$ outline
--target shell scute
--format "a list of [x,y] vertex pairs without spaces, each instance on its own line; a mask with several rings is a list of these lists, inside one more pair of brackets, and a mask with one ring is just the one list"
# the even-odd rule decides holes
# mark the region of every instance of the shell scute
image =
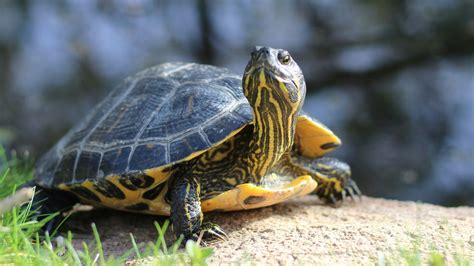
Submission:
[[115,149],[105,152],[104,152],[100,166],[100,170],[105,174],[106,173],[120,173],[124,172],[127,166],[128,159],[131,151],[131,147],[125,147],[121,148]]
[[163,165],[169,163],[169,160],[167,156],[167,152],[166,145],[162,145],[157,143],[152,145],[148,144],[143,144],[136,147],[130,160],[129,165],[129,170],[142,170],[154,167],[157,165]]

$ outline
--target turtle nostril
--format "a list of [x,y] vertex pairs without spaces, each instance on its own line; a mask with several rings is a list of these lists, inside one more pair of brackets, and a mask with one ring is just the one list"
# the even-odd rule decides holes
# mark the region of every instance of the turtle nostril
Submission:
[[252,59],[257,60],[267,58],[270,56],[270,51],[268,47],[259,46],[255,46],[254,51],[251,53]]

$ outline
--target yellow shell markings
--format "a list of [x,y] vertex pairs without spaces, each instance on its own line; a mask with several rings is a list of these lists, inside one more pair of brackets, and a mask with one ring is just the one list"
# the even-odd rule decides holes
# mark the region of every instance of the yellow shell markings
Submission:
[[[169,216],[170,212],[170,206],[165,200],[166,193],[168,189],[168,185],[167,181],[172,172],[168,171],[169,167],[162,167],[145,170],[146,174],[154,179],[153,184],[147,188],[138,188],[135,190],[128,189],[119,182],[120,176],[115,175],[107,176],[105,179],[117,187],[125,196],[123,199],[108,197],[99,192],[96,186],[97,182],[89,180],[78,184],[72,184],[70,185],[62,184],[57,187],[60,189],[70,191],[81,198],[82,202],[95,206],[112,208],[113,209],[153,214]],[[160,193],[154,200],[150,200],[143,198],[143,194],[163,182],[167,182],[164,185]],[[99,200],[99,201],[88,198],[82,195],[73,191],[78,188],[84,188],[95,195]],[[139,203],[144,203],[148,205],[148,210],[139,210],[135,211],[126,208],[137,204]]]
[[305,175],[294,179],[290,183],[279,188],[264,188],[250,183],[238,185],[238,186],[215,197],[201,202],[201,207],[203,212],[216,211],[231,211],[249,209],[259,208],[273,205],[287,200],[293,198],[306,195],[312,192],[317,187],[317,183],[310,175]]

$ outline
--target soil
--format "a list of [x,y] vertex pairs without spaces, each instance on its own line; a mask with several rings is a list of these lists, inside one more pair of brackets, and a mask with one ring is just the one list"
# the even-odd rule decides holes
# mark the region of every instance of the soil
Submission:
[[[339,209],[322,204],[315,196],[307,196],[270,207],[254,210],[226,213],[215,213],[206,215],[206,219],[221,225],[230,238],[226,241],[213,243],[214,253],[209,260],[210,265],[251,263],[279,265],[308,264],[370,264],[388,262],[403,258],[403,250],[409,250],[411,254],[419,254],[425,258],[434,251],[444,255],[447,263],[453,263],[458,256],[474,261],[474,208],[466,207],[448,208],[427,204],[364,197],[361,202],[345,202]],[[162,224],[165,218],[106,210],[96,210],[73,215],[67,225],[75,234],[76,240],[75,245],[80,246],[81,240],[92,241],[93,237],[90,232],[90,223],[95,222],[99,230],[106,255],[120,255],[132,248],[129,234],[132,232],[137,242],[156,241],[156,230],[153,224],[155,220]],[[167,239],[172,242],[172,234],[168,231]]]

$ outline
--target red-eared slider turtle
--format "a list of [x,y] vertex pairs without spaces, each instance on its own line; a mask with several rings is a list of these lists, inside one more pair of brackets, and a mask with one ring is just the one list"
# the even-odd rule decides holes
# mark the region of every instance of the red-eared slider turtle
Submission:
[[[253,52],[242,78],[224,69],[212,66],[189,63],[168,63],[150,68],[128,78],[115,89],[80,123],[67,133],[37,164],[33,184],[37,186],[36,200],[41,206],[38,212],[43,213],[66,210],[78,202],[130,211],[171,216],[174,233],[188,239],[196,239],[200,232],[220,237],[224,234],[217,225],[203,223],[203,212],[249,209],[272,205],[294,197],[314,192],[325,200],[335,202],[343,199],[348,192],[351,196],[359,191],[351,179],[349,165],[332,158],[319,158],[342,143],[333,133],[319,122],[300,112],[306,90],[304,78],[301,70],[286,50],[258,46]],[[52,230],[53,222],[48,224],[46,230]]]

